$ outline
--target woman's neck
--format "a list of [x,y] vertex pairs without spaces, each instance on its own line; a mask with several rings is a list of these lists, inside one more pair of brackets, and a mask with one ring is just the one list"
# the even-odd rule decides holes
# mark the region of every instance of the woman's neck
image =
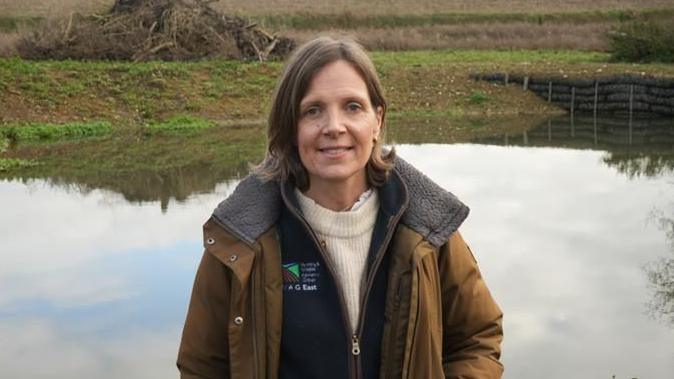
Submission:
[[326,185],[323,181],[317,183],[312,183],[304,195],[310,198],[323,207],[335,211],[344,211],[350,209],[359,198],[367,189],[367,184],[365,183],[354,185],[351,183],[341,185],[335,184]]

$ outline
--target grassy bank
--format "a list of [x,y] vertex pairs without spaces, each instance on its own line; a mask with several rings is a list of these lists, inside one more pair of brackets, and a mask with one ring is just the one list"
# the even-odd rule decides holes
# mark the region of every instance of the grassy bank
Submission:
[[[21,122],[63,123],[99,121],[111,122],[113,129],[137,128],[144,125],[165,121],[174,116],[189,115],[229,124],[263,122],[269,106],[269,98],[282,65],[276,62],[246,64],[234,61],[158,62],[139,63],[58,61],[36,62],[13,58],[0,60],[0,107],[4,110],[0,117],[0,123]],[[591,77],[619,73],[629,73],[674,76],[674,67],[670,65],[635,65],[609,63],[607,54],[566,51],[489,51],[462,50],[446,51],[376,52],[372,54],[389,100],[389,114],[427,114],[448,113],[458,116],[485,114],[497,115],[550,113],[557,111],[534,96],[515,87],[504,87],[470,81],[469,74],[476,72],[504,72],[528,74],[548,74]]]

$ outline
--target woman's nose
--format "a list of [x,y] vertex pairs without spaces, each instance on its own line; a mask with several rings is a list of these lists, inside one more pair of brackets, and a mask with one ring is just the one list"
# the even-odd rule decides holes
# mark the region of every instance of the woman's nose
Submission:
[[344,117],[337,111],[327,111],[326,114],[326,122],[323,131],[324,134],[332,136],[340,134],[345,132],[346,130],[344,123]]

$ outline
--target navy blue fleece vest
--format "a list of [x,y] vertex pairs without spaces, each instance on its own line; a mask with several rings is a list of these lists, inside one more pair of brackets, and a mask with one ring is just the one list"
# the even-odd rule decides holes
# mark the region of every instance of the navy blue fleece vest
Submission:
[[[367,305],[360,312],[366,311],[359,342],[361,353],[357,356],[352,355],[352,335],[336,282],[330,272],[315,240],[299,212],[293,190],[285,189],[290,204],[283,208],[278,224],[281,242],[282,269],[284,285],[283,296],[283,320],[279,374],[280,379],[331,378],[339,379],[350,378],[352,370],[358,370],[363,378],[378,378],[379,374],[381,340],[385,318],[384,314],[389,262],[388,255],[380,248],[387,231],[389,216],[380,208],[374,228],[368,259],[367,276],[375,275]],[[384,254],[376,273],[371,272],[377,253]]]

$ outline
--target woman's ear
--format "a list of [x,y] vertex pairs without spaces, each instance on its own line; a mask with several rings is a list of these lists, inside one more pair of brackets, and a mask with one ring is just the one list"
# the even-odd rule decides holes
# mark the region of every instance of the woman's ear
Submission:
[[378,138],[380,134],[384,115],[384,108],[381,106],[377,106],[375,110],[375,115],[377,120],[377,124],[373,134],[375,138]]

